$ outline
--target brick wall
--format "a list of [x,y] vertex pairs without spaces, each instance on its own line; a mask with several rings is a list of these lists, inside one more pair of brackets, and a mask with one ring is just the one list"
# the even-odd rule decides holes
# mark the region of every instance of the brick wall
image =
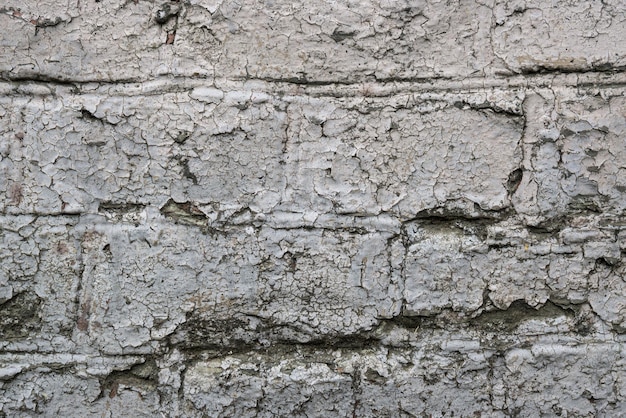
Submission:
[[192,0],[164,3],[140,0],[8,0],[0,8],[0,323],[0,416],[317,416],[340,417],[461,416],[618,416],[626,407],[625,333],[626,329],[626,109],[626,4],[622,1],[585,2],[491,1],[382,1]]

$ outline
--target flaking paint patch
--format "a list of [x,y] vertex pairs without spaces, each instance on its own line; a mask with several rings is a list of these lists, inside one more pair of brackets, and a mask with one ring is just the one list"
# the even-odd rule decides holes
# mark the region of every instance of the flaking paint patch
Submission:
[[121,0],[69,2],[9,0],[0,12],[0,216],[0,416],[374,416],[617,416],[625,408],[623,383],[625,208],[624,13],[619,2],[442,2],[389,1],[331,2],[198,0],[153,3]]

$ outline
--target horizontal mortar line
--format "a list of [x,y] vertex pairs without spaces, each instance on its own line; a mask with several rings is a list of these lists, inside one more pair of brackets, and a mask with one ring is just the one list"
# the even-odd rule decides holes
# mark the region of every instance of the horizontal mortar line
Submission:
[[[513,219],[518,221],[513,226],[526,228],[533,227],[523,223],[516,213],[503,213],[495,212],[493,216],[437,215],[411,216],[402,217],[384,214],[362,216],[334,214],[319,214],[329,217],[308,222],[303,220],[279,219],[283,213],[266,213],[267,218],[263,220],[255,220],[241,221],[225,220],[213,223],[192,224],[184,221],[194,216],[161,214],[161,217],[152,217],[145,221],[139,223],[139,225],[152,225],[156,222],[166,225],[176,224],[196,228],[209,228],[218,231],[222,229],[257,227],[265,227],[284,230],[302,229],[321,230],[327,229],[340,230],[361,230],[394,231],[403,225],[411,223],[451,223],[458,222],[494,224]],[[24,217],[36,219],[46,219],[67,218],[69,224],[75,225],[83,220],[104,219],[108,210],[101,212],[0,212],[0,220]],[[596,225],[597,229],[626,229],[626,216],[611,212],[572,212],[568,216],[583,216],[598,220],[602,224]],[[133,221],[115,219],[115,221],[102,222],[118,225],[137,224]],[[127,213],[135,213],[135,211],[119,211],[112,210],[111,213],[121,216]],[[0,229],[11,229],[4,227],[0,224]]]
[[[12,352],[8,353],[0,353],[0,369],[18,365],[13,362],[23,360],[28,364],[18,364],[32,368],[38,366],[46,366],[57,365],[61,367],[80,365],[90,366],[125,365],[131,367],[135,364],[140,364],[152,358],[163,358],[165,353],[153,353],[90,355],[68,352],[61,352],[43,355],[35,353],[25,353]],[[332,343],[325,344],[318,342],[310,343],[292,342],[288,344],[283,343],[265,347],[245,347],[241,350],[234,350],[234,346],[213,347],[177,347],[181,352],[208,353],[213,353],[217,350],[225,350],[213,358],[227,357],[236,354],[250,354],[271,355],[271,347],[282,347],[287,346],[293,349],[294,355],[299,349],[310,350],[326,350],[331,351],[338,350],[369,352],[373,349],[380,348],[391,348],[406,351],[419,351],[424,348],[418,344],[402,346],[395,346],[391,344],[378,344],[363,346],[338,346]],[[615,334],[607,335],[605,340],[581,341],[572,341],[570,336],[566,334],[560,334],[565,339],[561,341],[545,341],[531,342],[528,351],[535,350],[540,357],[556,349],[561,348],[580,351],[581,355],[590,347],[600,347],[620,349],[625,345]],[[488,344],[481,344],[479,347],[469,351],[477,351],[490,350],[494,348]],[[450,334],[449,337],[468,338],[471,334],[465,333],[463,334]],[[512,345],[505,350],[515,350],[521,348],[516,345]],[[8,360],[12,363],[3,365],[2,362]],[[508,334],[511,338],[515,334]],[[103,375],[98,373],[93,376]]]
[[[209,86],[225,91],[237,90],[274,92],[281,95],[306,95],[340,97],[382,97],[404,93],[453,92],[477,92],[494,89],[524,89],[561,87],[568,88],[620,88],[626,86],[626,71],[604,72],[589,71],[585,72],[552,72],[529,74],[522,74],[499,78],[473,77],[458,79],[434,78],[393,79],[352,82],[330,81],[300,81],[284,79],[264,78],[231,79],[223,78],[175,77],[163,77],[142,81],[123,80],[118,82],[93,80],[81,81],[64,80],[44,77],[0,78],[0,94],[24,94],[45,95],[54,93],[50,88],[66,88],[75,94],[105,94],[126,96],[189,92],[195,88]],[[29,85],[41,88],[29,88]]]
[[[332,224],[299,224],[295,225],[291,224],[283,225],[269,222],[249,223],[224,223],[219,225],[201,224],[203,225],[193,224],[184,221],[176,221],[160,220],[157,224],[167,226],[178,226],[201,230],[206,230],[215,233],[227,233],[237,230],[243,230],[251,226],[256,229],[265,228],[284,231],[296,230],[350,232],[360,234],[375,233],[398,234],[403,222],[399,221],[393,225],[383,222],[366,225],[355,223],[348,225],[337,226]],[[155,222],[149,222],[137,224],[131,221],[104,222],[90,223],[93,225],[113,225],[121,227],[134,225],[136,227],[141,227],[155,225]],[[24,216],[31,216],[36,219],[40,218],[44,218],[56,219],[65,217],[65,215],[4,215],[0,214],[0,220],[4,218]],[[66,225],[70,227],[78,227],[77,222],[71,217],[67,217]],[[17,232],[17,228],[13,228],[0,224],[0,231],[4,230],[8,231]],[[89,220],[87,217],[84,222]]]

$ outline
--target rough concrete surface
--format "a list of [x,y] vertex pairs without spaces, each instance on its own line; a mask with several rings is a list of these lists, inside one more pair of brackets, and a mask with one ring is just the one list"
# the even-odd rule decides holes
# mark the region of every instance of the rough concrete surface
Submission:
[[626,415],[626,5],[625,1],[384,0],[380,1],[192,0],[158,2],[142,0],[5,0],[0,6],[0,288],[0,417],[155,417],[324,417],[509,416],[612,417]]

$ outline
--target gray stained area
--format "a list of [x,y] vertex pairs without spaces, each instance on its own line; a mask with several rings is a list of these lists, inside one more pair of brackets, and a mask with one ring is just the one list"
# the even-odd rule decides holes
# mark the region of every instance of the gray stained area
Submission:
[[626,3],[622,1],[395,1],[182,0],[163,3],[143,0],[6,0],[0,7],[0,300],[0,417],[170,416],[197,417],[620,416],[626,408]]

